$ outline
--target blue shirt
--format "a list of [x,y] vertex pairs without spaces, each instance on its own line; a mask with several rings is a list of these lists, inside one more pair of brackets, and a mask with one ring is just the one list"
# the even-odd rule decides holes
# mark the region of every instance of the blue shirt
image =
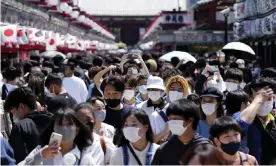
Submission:
[[1,165],[16,165],[16,162],[14,158],[14,155],[12,147],[9,145],[8,141],[3,138],[1,138]]
[[198,125],[197,128],[197,133],[198,133],[205,138],[209,139],[209,135],[210,125],[204,120],[200,120]]
[[[247,154],[249,153],[249,149],[247,143],[247,138],[248,128],[250,124],[248,124],[242,120],[240,114],[241,116],[241,112],[237,112],[232,115],[232,116],[240,126],[242,131],[241,146],[240,145],[239,151],[243,152]],[[255,157],[257,158],[256,155]],[[258,161],[259,163],[259,160]]]
[[141,93],[138,93],[135,98],[137,104],[136,105],[141,103],[145,100],[142,99]]
[[88,94],[87,99],[91,98],[92,91],[95,85],[94,83],[91,83],[88,88]]

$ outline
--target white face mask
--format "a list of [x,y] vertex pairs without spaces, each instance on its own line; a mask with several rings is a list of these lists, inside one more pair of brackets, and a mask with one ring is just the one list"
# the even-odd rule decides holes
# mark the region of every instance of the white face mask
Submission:
[[13,121],[14,123],[18,123],[21,119],[21,118],[14,116],[13,117]]
[[169,100],[172,102],[176,101],[183,98],[184,94],[183,92],[173,91],[169,91]]
[[238,84],[230,82],[225,82],[227,90],[230,92],[230,91],[234,91],[238,89]]
[[240,88],[244,89],[244,88],[246,85],[247,84],[243,82],[241,83],[240,83],[239,87],[240,85]]
[[184,122],[183,120],[172,120],[168,121],[169,128],[173,135],[177,135],[179,136],[183,134],[189,125],[185,127],[183,126]]
[[147,94],[147,90],[146,85],[142,85],[140,86],[139,87],[139,92],[142,94]]
[[123,96],[126,100],[130,100],[134,97],[135,93],[135,91],[133,90],[125,90]]
[[210,115],[214,113],[215,112],[216,104],[214,103],[206,103],[201,105],[203,111],[205,115]]
[[161,92],[159,91],[148,91],[148,96],[152,101],[156,101],[160,99],[161,97]]
[[139,131],[140,130],[136,127],[127,127],[123,128],[123,133],[125,138],[131,142],[133,143],[138,141],[140,138],[141,140],[141,138],[138,133]]
[[272,111],[273,107],[273,101],[267,101],[264,103],[263,104],[260,108],[257,114],[260,116],[266,116]]

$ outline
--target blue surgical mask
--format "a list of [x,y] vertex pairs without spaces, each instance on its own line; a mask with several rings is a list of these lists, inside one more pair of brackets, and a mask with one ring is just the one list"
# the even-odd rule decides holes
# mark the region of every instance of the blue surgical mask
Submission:
[[106,115],[106,111],[104,110],[100,110],[102,111],[95,111],[95,119],[98,121],[103,122],[105,119]]

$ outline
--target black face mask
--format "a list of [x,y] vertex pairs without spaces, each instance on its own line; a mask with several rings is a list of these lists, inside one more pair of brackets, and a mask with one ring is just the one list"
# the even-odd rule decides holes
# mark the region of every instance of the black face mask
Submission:
[[226,153],[230,155],[234,155],[239,149],[241,144],[241,142],[231,142],[227,144],[221,143],[221,149]]
[[109,108],[114,108],[118,106],[121,102],[121,100],[119,99],[105,99],[105,100],[107,104],[107,106],[111,107]]

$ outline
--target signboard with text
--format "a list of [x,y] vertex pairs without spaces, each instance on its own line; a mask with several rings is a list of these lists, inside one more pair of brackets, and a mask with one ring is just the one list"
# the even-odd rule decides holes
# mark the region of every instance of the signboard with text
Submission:
[[[219,33],[213,33],[212,31],[208,32],[194,31],[182,31],[184,32],[180,32],[172,34],[160,34],[159,37],[159,41],[165,43],[169,43],[176,42],[174,43],[193,44],[219,44],[224,43],[224,34],[223,32]],[[229,33],[228,36],[228,42],[233,41],[233,33]]]
[[162,15],[162,19],[161,24],[176,24],[191,25],[192,23],[192,14],[190,12],[187,12],[183,13],[163,13]]

